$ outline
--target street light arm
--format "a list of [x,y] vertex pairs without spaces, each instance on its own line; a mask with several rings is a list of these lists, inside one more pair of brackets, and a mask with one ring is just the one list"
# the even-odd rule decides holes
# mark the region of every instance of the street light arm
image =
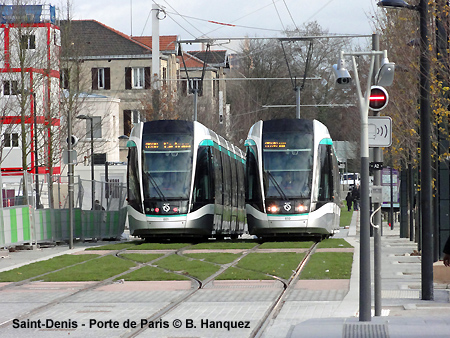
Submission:
[[377,6],[385,8],[399,9],[404,8],[411,10],[414,10],[419,11],[419,6],[415,5],[411,5],[406,2],[402,0],[382,0],[377,3]]

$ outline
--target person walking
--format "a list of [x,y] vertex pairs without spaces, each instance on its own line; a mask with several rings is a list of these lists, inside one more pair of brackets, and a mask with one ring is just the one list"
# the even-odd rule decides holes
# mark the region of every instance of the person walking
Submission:
[[352,192],[353,202],[354,210],[357,211],[359,210],[359,204],[360,194],[359,185],[357,185],[353,188]]
[[444,247],[443,252],[444,253],[443,262],[446,267],[449,267],[450,265],[450,236],[449,236]]
[[353,198],[351,192],[348,192],[347,197],[346,195],[346,199],[348,211],[351,211],[352,206],[353,202]]

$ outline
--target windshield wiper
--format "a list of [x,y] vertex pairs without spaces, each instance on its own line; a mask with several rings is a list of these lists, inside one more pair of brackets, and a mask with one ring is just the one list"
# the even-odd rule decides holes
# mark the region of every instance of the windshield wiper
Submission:
[[166,197],[164,195],[153,177],[150,172],[144,172],[146,175],[148,179],[155,189],[160,198],[164,201],[167,201]]
[[289,201],[289,198],[287,197],[282,189],[276,180],[273,176],[270,171],[266,171],[268,175],[275,187],[280,196],[284,199]]

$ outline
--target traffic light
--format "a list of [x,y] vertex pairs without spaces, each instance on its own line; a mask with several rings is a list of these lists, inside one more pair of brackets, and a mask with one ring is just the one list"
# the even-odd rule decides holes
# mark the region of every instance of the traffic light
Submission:
[[384,88],[380,86],[372,86],[371,89],[369,100],[369,108],[374,111],[379,111],[385,108],[388,102],[389,98],[388,94],[385,88]]

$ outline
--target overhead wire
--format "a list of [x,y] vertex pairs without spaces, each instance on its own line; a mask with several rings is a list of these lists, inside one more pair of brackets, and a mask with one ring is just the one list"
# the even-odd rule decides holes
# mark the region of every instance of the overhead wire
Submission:
[[283,28],[283,31],[287,31],[286,30],[285,28],[279,12],[276,6],[275,1],[276,0],[272,0],[273,5],[277,14],[281,24]]

